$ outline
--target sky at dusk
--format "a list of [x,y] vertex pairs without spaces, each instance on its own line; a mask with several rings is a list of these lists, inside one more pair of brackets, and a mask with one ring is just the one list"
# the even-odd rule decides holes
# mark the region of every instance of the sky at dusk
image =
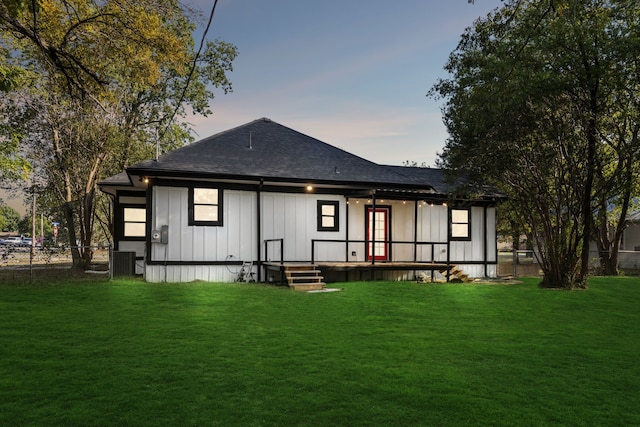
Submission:
[[[225,95],[220,91],[211,104],[212,116],[189,118],[197,133],[197,140],[262,117],[267,118],[377,163],[400,165],[406,160],[432,167],[448,136],[441,114],[442,101],[429,98],[425,95],[438,79],[448,77],[443,68],[465,29],[477,19],[502,4],[500,0],[476,0],[472,5],[466,0],[399,0],[394,2],[375,0],[332,0],[316,1],[294,0],[219,0],[207,40],[219,39],[235,44],[239,52],[231,75],[233,93]],[[208,18],[214,0],[189,0],[184,3],[195,6]]]
[[[464,30],[480,17],[502,4],[500,0],[475,0],[474,5],[465,0],[397,0],[393,2],[377,0],[219,0],[207,40],[219,39],[236,45],[239,53],[230,76],[234,92],[225,95],[220,90],[211,104],[212,116],[187,118],[196,130],[196,141],[265,116],[283,125],[380,164],[400,165],[407,160],[432,167],[448,136],[441,115],[442,101],[429,98],[425,95],[438,79],[448,77],[443,68],[449,55],[456,47]],[[214,0],[182,0],[183,4],[200,10],[203,14],[196,37],[197,47]],[[1,199],[22,213],[26,211],[21,201],[0,192]]]

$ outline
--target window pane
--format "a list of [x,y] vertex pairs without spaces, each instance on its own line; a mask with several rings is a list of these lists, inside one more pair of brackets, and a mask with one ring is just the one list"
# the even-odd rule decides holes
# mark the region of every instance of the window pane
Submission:
[[322,215],[325,216],[334,216],[335,214],[335,206],[333,205],[322,205]]
[[461,238],[468,237],[468,224],[452,224],[451,229],[451,237],[457,238]]
[[127,237],[145,237],[145,223],[132,222],[134,223],[124,223],[124,235]]
[[218,189],[194,188],[194,204],[203,204],[218,205]]
[[201,205],[197,206],[194,206],[194,221],[218,221],[218,207],[209,205]]
[[322,227],[334,227],[335,223],[334,218],[333,216],[323,216],[322,219]]
[[451,213],[452,222],[455,223],[468,223],[468,211],[466,210],[452,210]]
[[146,222],[146,208],[124,208],[124,222]]

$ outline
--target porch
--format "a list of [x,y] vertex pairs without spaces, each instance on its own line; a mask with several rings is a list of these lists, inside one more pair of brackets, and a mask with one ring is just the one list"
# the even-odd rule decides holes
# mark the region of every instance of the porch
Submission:
[[[448,282],[455,273],[461,281],[467,278],[447,256],[449,252],[449,242],[417,241],[381,241],[373,242],[366,240],[342,239],[312,239],[310,251],[311,259],[307,261],[285,259],[284,238],[265,239],[262,264],[269,280],[268,272],[279,272],[279,281],[284,282],[289,271],[307,266],[307,271],[320,270],[324,277],[328,277],[333,281],[368,280],[396,280],[400,277],[417,277],[417,272],[430,271],[430,281],[435,281],[435,273],[439,272]],[[385,258],[378,257],[378,249],[377,245],[385,246]],[[402,274],[380,276],[381,272],[397,272]],[[392,247],[402,247],[408,250],[390,251]],[[318,249],[325,246],[324,252]]]
[[[351,281],[388,280],[402,278],[410,278],[416,280],[420,277],[423,281],[436,282],[436,272],[440,273],[446,282],[456,278],[463,282],[468,278],[454,265],[444,263],[426,262],[384,262],[378,261],[374,263],[353,261],[347,262],[338,262],[320,261],[315,263],[305,262],[262,262],[261,266],[265,269],[267,281],[272,281],[287,285],[298,290],[319,289],[318,285],[324,287],[326,282]],[[429,276],[419,276],[419,272],[430,272]]]

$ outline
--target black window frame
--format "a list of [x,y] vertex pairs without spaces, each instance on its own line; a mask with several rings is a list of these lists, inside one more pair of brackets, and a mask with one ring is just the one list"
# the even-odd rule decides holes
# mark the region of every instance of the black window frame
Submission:
[[[317,200],[317,231],[322,232],[339,232],[339,201],[331,200]],[[323,215],[323,206],[332,206],[334,209],[334,215]],[[323,225],[323,218],[331,216],[334,220],[334,225],[329,227]]]
[[[471,210],[472,209],[468,208],[453,207],[449,209],[449,236],[450,240],[455,241],[468,241],[472,240],[471,235]],[[461,225],[466,224],[467,231],[466,236],[453,236],[453,229],[454,225]],[[467,211],[467,222],[453,222],[454,211]]]
[[[143,241],[146,239],[147,231],[147,218],[148,214],[146,205],[142,204],[120,204],[119,207],[121,221],[120,222],[119,232],[117,233],[120,240],[133,241]],[[125,221],[125,209],[143,209],[145,213],[144,221]],[[144,224],[144,235],[140,236],[130,236],[126,234],[126,224],[129,223]]]
[[[196,185],[194,186],[190,186],[188,190],[188,225],[193,226],[223,226],[224,222],[223,221],[223,189],[217,186],[208,186]],[[197,189],[217,190],[218,194],[218,204],[199,204],[197,205],[210,206],[216,206],[218,211],[218,219],[215,221],[211,221],[195,220],[195,212],[194,191]]]

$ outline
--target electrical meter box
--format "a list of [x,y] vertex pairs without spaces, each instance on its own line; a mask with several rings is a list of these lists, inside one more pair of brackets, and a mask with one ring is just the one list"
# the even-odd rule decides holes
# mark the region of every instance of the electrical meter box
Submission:
[[163,225],[160,230],[153,230],[151,233],[151,241],[152,243],[156,243],[167,244],[168,242],[168,225]]

